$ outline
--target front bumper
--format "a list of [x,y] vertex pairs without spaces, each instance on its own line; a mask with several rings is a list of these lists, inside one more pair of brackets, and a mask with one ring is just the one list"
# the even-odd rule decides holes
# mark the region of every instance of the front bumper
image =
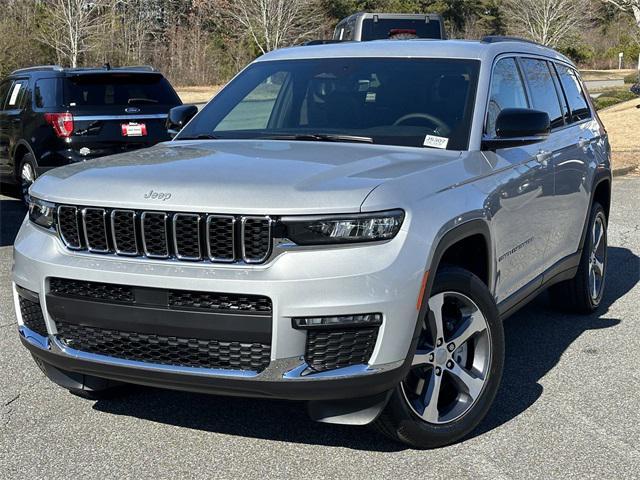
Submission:
[[[55,235],[45,232],[25,221],[15,241],[13,278],[16,285],[38,293],[48,335],[44,337],[27,328],[17,313],[22,342],[34,356],[60,369],[124,382],[219,394],[309,400],[318,400],[361,397],[389,390],[401,380],[406,372],[406,361],[416,329],[416,301],[424,266],[414,258],[415,253],[427,251],[426,247],[403,231],[392,241],[373,245],[327,249],[303,249],[284,252],[265,265],[217,265],[118,257],[67,251]],[[55,321],[50,317],[47,307],[48,279],[54,277],[155,288],[183,289],[269,296],[273,303],[271,362],[262,372],[170,366],[129,360],[73,350],[58,340]],[[368,312],[381,312],[384,318],[369,363],[320,372],[310,372],[304,360],[306,333],[292,328],[291,317],[358,314]]]

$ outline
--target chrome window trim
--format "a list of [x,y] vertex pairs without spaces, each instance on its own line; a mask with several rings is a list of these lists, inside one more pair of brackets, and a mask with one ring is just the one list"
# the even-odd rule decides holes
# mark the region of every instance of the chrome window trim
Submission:
[[141,114],[139,115],[86,115],[74,116],[74,121],[87,121],[110,120],[131,120],[154,119],[166,119],[168,114]]
[[[141,233],[143,249],[144,253],[146,257],[151,258],[166,259],[170,257],[169,252],[169,242],[167,224],[167,220],[168,216],[166,212],[150,211],[143,211],[141,215]],[[154,214],[163,215],[164,226],[165,236],[165,247],[167,254],[165,255],[149,254],[147,247],[145,229],[145,219],[147,214]]]
[[[81,211],[83,231],[88,251],[94,253],[107,253],[110,251],[108,245],[109,244],[108,239],[107,225],[106,216],[107,216],[105,208],[93,207],[84,207]],[[104,238],[108,248],[104,249],[92,248],[89,242],[89,238],[87,233],[86,218],[86,212],[91,210],[100,211],[102,212],[102,220],[104,232]]]
[[[78,217],[78,209],[76,206],[64,205],[59,205],[56,210],[59,236],[64,244],[68,249],[78,251],[83,249],[80,233],[81,232],[80,225]],[[76,227],[78,235],[79,241],[79,245],[77,246],[72,245],[65,237],[59,224],[60,212],[64,208],[73,209],[76,221]]]
[[[201,233],[201,215],[193,213],[177,213],[172,216],[172,222],[173,230],[172,234],[175,251],[176,258],[180,260],[197,261],[202,261]],[[194,218],[194,216],[197,220],[197,235],[198,255],[197,257],[185,255],[181,255],[179,251],[176,231],[176,227],[179,217]]]
[[[243,261],[248,264],[259,264],[265,262],[271,255],[273,249],[272,228],[274,221],[270,216],[241,216],[241,249]],[[255,220],[253,219],[262,221],[267,220],[268,224],[267,234],[268,232],[268,248],[266,253],[261,259],[250,259],[246,257],[245,238],[245,225],[248,220]]]
[[[125,209],[113,209],[110,214],[110,219],[112,236],[114,248],[117,255],[130,256],[139,256],[138,241],[138,235],[136,229],[136,221],[137,215],[135,210]],[[127,252],[123,251],[118,248],[116,231],[115,228],[115,216],[116,212],[128,213],[132,213],[132,225],[134,234],[135,248],[135,252]]]
[[[237,254],[236,250],[235,229],[236,222],[237,220],[235,216],[231,215],[224,215],[208,214],[206,220],[206,228],[205,235],[208,259],[212,262],[228,263],[232,263],[236,261]],[[213,256],[211,251],[210,228],[211,219],[220,219],[218,218],[231,219],[231,232],[232,254],[232,258],[228,259]]]

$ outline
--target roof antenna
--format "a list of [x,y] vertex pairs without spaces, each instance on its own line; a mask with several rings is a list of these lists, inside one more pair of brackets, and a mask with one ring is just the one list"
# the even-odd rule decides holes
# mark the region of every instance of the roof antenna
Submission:
[[103,68],[106,70],[111,70],[111,66],[109,62],[105,62],[107,63],[104,63]]

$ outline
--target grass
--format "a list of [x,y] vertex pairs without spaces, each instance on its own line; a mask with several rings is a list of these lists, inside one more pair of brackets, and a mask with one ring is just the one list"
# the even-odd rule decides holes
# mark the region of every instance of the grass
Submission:
[[212,86],[192,86],[176,87],[175,89],[184,104],[199,103],[205,103],[207,102],[220,91],[223,85],[214,85]]
[[623,78],[631,74],[637,73],[637,70],[631,69],[623,69],[619,70],[581,70],[580,73],[583,80],[601,80],[618,79]]
[[608,89],[601,91],[599,96],[593,101],[597,110],[601,110],[608,107],[637,98],[637,96],[629,90],[627,86],[615,89]]
[[640,130],[640,110],[636,107],[640,105],[640,98],[637,98],[621,103],[599,113],[599,115],[607,130],[612,149],[612,160],[614,169],[635,166],[636,168],[640,167],[640,144],[638,140],[638,133]]

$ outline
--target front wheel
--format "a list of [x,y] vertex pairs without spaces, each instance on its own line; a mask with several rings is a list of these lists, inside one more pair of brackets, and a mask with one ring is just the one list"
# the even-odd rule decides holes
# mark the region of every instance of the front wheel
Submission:
[[22,159],[20,165],[18,178],[20,189],[21,200],[26,204],[28,204],[29,195],[28,192],[30,187],[36,178],[35,159],[31,154],[26,154]]
[[429,312],[424,322],[410,371],[406,377],[395,390],[385,410],[376,422],[378,429],[391,438],[417,448],[435,448],[455,442],[466,435],[479,424],[491,406],[500,383],[504,360],[504,338],[502,326],[493,297],[480,279],[468,271],[455,267],[446,267],[438,272],[429,300]]

